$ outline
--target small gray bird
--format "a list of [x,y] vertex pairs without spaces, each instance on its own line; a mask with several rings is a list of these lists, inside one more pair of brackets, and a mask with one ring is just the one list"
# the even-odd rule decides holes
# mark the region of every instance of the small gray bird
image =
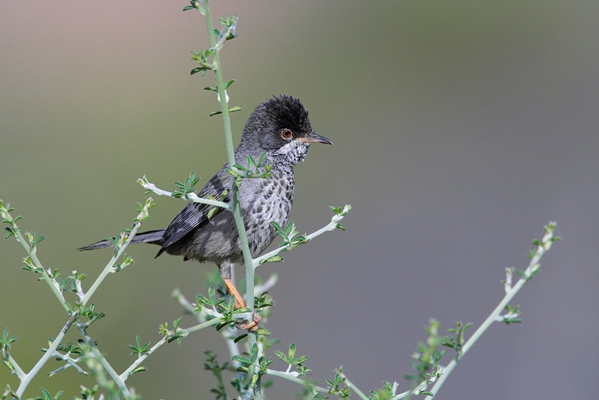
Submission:
[[[244,165],[248,156],[257,160],[265,153],[264,165],[270,165],[272,174],[269,178],[244,179],[239,189],[239,198],[252,257],[256,257],[268,247],[276,235],[275,229],[269,223],[273,221],[282,226],[287,224],[292,206],[295,184],[293,167],[305,159],[311,143],[333,144],[329,139],[313,132],[306,110],[297,98],[289,95],[282,95],[270,99],[259,105],[250,116],[244,128],[240,143],[235,152],[236,162]],[[237,307],[245,307],[245,302],[231,280],[231,264],[243,261],[241,244],[232,213],[219,209],[208,217],[213,206],[197,203],[189,203],[173,220],[166,229],[156,230],[137,234],[130,243],[149,243],[161,246],[156,258],[164,252],[173,255],[181,255],[185,260],[192,259],[202,262],[212,262],[217,264],[229,293],[235,297]],[[218,199],[224,191],[231,192],[232,177],[227,171],[229,165],[225,164],[198,193],[199,197],[211,196]],[[107,239],[80,248],[80,250],[91,250],[112,246]],[[228,194],[223,202],[231,201]]]

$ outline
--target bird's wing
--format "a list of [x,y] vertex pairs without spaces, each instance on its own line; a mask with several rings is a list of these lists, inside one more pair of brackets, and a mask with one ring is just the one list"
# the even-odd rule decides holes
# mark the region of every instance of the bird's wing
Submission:
[[[164,231],[162,247],[156,256],[157,257],[169,247],[180,240],[192,231],[199,227],[208,220],[208,213],[216,207],[200,203],[189,203],[172,221]],[[226,189],[230,192],[231,180],[229,175],[226,171],[227,163],[223,168],[209,180],[197,195],[201,198],[209,196],[218,199]],[[230,202],[230,197],[228,193],[221,201],[226,202]],[[214,213],[218,213],[222,210],[218,207]]]

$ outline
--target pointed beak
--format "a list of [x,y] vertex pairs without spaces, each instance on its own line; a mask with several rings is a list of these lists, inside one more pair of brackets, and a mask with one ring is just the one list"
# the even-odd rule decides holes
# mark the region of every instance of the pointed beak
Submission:
[[319,143],[333,145],[333,142],[327,138],[323,136],[319,135],[314,132],[312,132],[305,136],[306,137],[301,137],[296,140],[306,143]]

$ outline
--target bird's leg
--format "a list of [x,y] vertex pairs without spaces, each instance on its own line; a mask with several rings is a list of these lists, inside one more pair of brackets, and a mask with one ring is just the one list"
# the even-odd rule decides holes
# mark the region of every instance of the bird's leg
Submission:
[[[246,303],[243,297],[238,290],[232,280],[232,269],[233,265],[228,262],[224,262],[223,264],[217,265],[219,269],[222,278],[229,294],[235,298],[235,309],[246,308]],[[249,323],[245,321],[237,326],[241,329],[254,331],[258,329],[258,324],[262,319],[260,315],[256,313],[253,316],[253,321]]]
[[217,265],[219,269],[220,274],[225,284],[227,291],[229,295],[234,296],[235,300],[235,309],[244,308],[247,306],[243,297],[238,290],[232,280],[232,270],[233,264],[226,262],[219,265]]
[[227,290],[230,295],[235,297],[235,309],[246,308],[246,303],[242,296],[234,284],[231,279],[227,278],[228,279],[224,279],[225,286],[227,287]]

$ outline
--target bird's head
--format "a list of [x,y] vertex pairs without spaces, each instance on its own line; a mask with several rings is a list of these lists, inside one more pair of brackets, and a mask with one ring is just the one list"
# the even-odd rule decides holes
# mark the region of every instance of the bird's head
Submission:
[[315,143],[333,144],[329,139],[314,132],[310,123],[308,113],[298,98],[288,95],[282,95],[278,97],[274,97],[260,104],[252,113],[245,126],[239,147],[250,153],[259,154],[263,152],[273,155],[285,156],[289,161],[295,164],[303,160],[306,156],[309,145]]

